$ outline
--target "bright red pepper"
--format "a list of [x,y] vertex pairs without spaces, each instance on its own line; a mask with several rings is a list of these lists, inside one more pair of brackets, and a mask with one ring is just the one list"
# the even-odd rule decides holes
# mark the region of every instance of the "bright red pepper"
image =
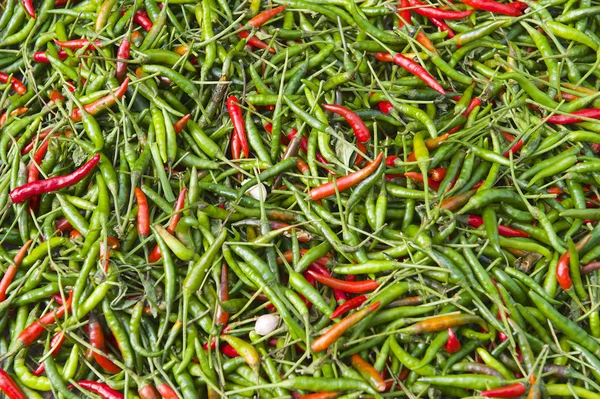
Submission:
[[[47,56],[45,51],[38,51],[33,54],[33,61],[36,62],[44,63],[48,63],[50,62]],[[67,52],[64,50],[59,50],[58,53],[58,57],[61,61],[62,60],[66,59],[68,56]]]
[[150,232],[150,222],[149,209],[147,201],[146,196],[140,188],[136,187],[134,190],[138,208],[137,221],[137,227],[139,235],[143,236],[147,236]]
[[[523,231],[511,228],[511,227],[500,224],[498,226],[498,233],[503,236],[508,237],[521,237],[530,238],[529,234]],[[483,225],[483,220],[481,216],[475,215],[468,215],[468,224],[473,227],[477,228]]]
[[459,351],[461,347],[461,344],[452,328],[448,328],[448,339],[445,345],[445,348],[446,352],[451,353],[455,353]]
[[582,122],[583,120],[576,117],[578,116],[588,118],[596,119],[600,118],[600,108],[590,108],[572,112],[568,115],[553,115],[547,118],[545,122],[556,124],[570,124]]
[[175,131],[177,134],[181,132],[185,127],[187,124],[187,123],[191,117],[191,114],[187,114],[185,115],[177,121],[175,122],[173,126]]
[[151,384],[147,384],[138,389],[138,395],[139,395],[141,399],[160,399],[160,396],[155,387]]
[[358,141],[362,143],[367,142],[371,138],[371,134],[369,130],[365,124],[359,116],[355,113],[349,109],[343,106],[335,104],[323,104],[322,107],[328,111],[332,112],[341,116],[347,121],[353,130]]
[[[124,395],[121,393],[113,389],[108,385],[106,384],[88,380],[82,380],[77,382],[80,387],[99,395],[104,399],[124,399]],[[71,385],[67,388],[72,389],[75,387]]]
[[63,305],[51,312],[47,313],[38,320],[35,321],[24,329],[19,335],[17,339],[22,347],[25,347],[30,345],[38,339],[46,330],[47,326],[55,323],[58,318],[63,317],[66,311],[71,308],[72,296],[72,291],[71,291],[64,305]]
[[409,72],[416,76],[424,82],[433,89],[443,95],[445,95],[445,91],[441,85],[437,81],[427,70],[414,61],[406,57],[401,54],[396,54],[393,59],[395,63]]
[[231,358],[240,356],[238,352],[230,345],[229,344],[225,344],[220,350],[221,353]]
[[161,383],[163,384],[158,385],[158,391],[163,399],[179,399],[179,396],[176,391],[172,388],[166,383]]
[[10,399],[26,399],[28,398],[14,381],[8,374],[5,370],[0,369],[0,390]]
[[486,397],[501,398],[510,398],[517,397],[524,394],[527,388],[523,383],[517,383],[505,386],[493,389],[482,391],[481,395]]
[[55,44],[62,48],[73,49],[71,50],[83,48],[89,46],[93,48],[96,47],[101,47],[100,40],[91,41],[85,38],[77,39],[62,42],[58,40],[54,39]]
[[418,0],[409,0],[410,5],[415,8],[411,9],[416,13],[423,16],[436,18],[444,20],[453,20],[466,18],[474,12],[473,10],[461,11],[457,11],[443,10],[436,8],[427,6],[429,5]]
[[556,269],[556,277],[559,284],[564,291],[569,290],[573,284],[570,275],[570,252],[567,250],[559,259]]
[[441,19],[433,17],[428,17],[428,18],[432,23],[434,25],[441,31],[445,31],[448,32],[448,38],[453,38],[455,35],[454,31]]
[[153,24],[146,13],[141,12],[143,11],[138,11],[134,14],[133,19],[133,21],[142,27],[145,31],[150,31],[153,26]]
[[[40,146],[34,154],[28,168],[28,176],[27,183],[32,183],[38,180],[40,172],[39,166],[47,151],[49,143],[49,140],[44,140]],[[31,212],[36,213],[39,206],[40,196],[32,196],[29,201],[29,208]],[[52,131],[49,128],[48,131]]]
[[[96,115],[100,112],[112,106],[125,95],[129,84],[129,77],[126,77],[119,87],[113,92],[89,104],[84,105],[83,108],[88,114],[92,115]],[[74,121],[81,121],[82,117],[82,113],[81,109],[77,108],[71,112],[70,118]]]
[[389,114],[394,108],[393,104],[391,102],[387,101],[381,101],[383,102],[379,102],[377,105],[380,111],[386,114]]
[[6,292],[8,288],[12,282],[17,271],[18,267],[25,256],[29,247],[33,241],[30,239],[21,247],[13,259],[13,263],[7,267],[6,271],[0,281],[0,303],[6,299]]
[[513,16],[521,16],[522,12],[518,9],[507,4],[500,3],[492,0],[462,0],[463,3],[478,10],[482,10],[504,15]]
[[[364,157],[359,153],[358,152],[355,158],[354,165],[359,165],[364,161]],[[357,148],[360,152],[365,153],[367,152],[367,149],[365,145],[359,142],[357,144]]]
[[515,142],[515,137],[510,134],[506,132],[502,132],[502,134],[509,143],[514,143],[509,150],[506,151],[504,155],[508,159],[512,151],[513,155],[523,147],[525,143],[521,140],[520,139]]
[[100,160],[100,155],[98,153],[83,165],[69,175],[53,177],[45,180],[37,181],[23,185],[14,189],[10,193],[10,198],[15,203],[20,203],[33,196],[55,191],[75,184],[84,178],[93,170]]
[[[423,176],[421,173],[417,172],[406,172],[405,174],[404,172],[404,177],[411,179],[416,181],[423,182]],[[439,183],[433,180],[432,178],[428,177],[428,186],[437,191],[439,187]]]
[[378,288],[379,284],[375,280],[371,280],[355,281],[356,282],[342,280],[331,277],[326,276],[310,269],[306,272],[310,275],[318,282],[331,288],[337,289],[349,293],[362,293],[372,291]]
[[[11,85],[11,86],[15,92],[21,95],[25,94],[27,90],[26,86],[17,78],[13,76],[10,81]],[[8,83],[9,79],[9,75],[3,72],[0,72],[0,83]]]
[[[51,353],[50,355],[54,358],[56,357],[63,344],[66,339],[66,335],[64,331],[60,331],[56,334],[55,334],[50,343]],[[36,376],[42,375],[45,370],[45,367],[42,361],[36,369],[32,374]],[[61,299],[62,303],[62,297]]]
[[353,309],[360,307],[368,298],[368,297],[364,295],[360,295],[350,299],[337,307],[329,318],[334,319],[344,314]]
[[261,26],[285,10],[286,5],[282,5],[265,11],[257,15],[249,20],[248,24],[255,28],[257,28]]
[[[311,264],[308,269],[304,276],[309,276],[312,280],[316,281],[308,271],[311,271],[318,274],[322,276],[328,277],[332,276],[328,269],[321,265],[317,264]],[[347,297],[344,291],[339,289],[335,288],[333,290],[334,297],[337,303],[342,303],[347,301]]]
[[411,16],[410,5],[408,1],[409,0],[400,0],[399,8],[398,13],[400,17],[398,20],[398,27],[401,28],[403,27],[405,23],[411,24]]
[[234,135],[237,139],[246,158],[250,157],[249,156],[249,145],[247,139],[244,122],[241,109],[239,105],[239,100],[235,96],[231,96],[227,98],[227,108],[234,127]]
[[35,8],[33,4],[33,0],[22,0],[22,3],[26,12],[31,18],[36,19],[36,17]]
[[363,180],[370,175],[377,169],[383,158],[383,153],[380,153],[374,161],[362,169],[337,179],[335,187],[333,182],[329,182],[322,185],[311,190],[310,195],[313,200],[318,200],[329,196],[335,194],[336,190],[336,185],[339,192],[343,191],[353,186]]
[[446,168],[435,168],[428,171],[430,175],[432,180],[436,182],[441,182],[444,178],[447,172]]
[[100,323],[94,312],[91,312],[89,316],[88,331],[90,343],[93,348],[100,352],[93,351],[92,354],[97,363],[107,372],[111,374],[116,374],[122,370],[113,363],[110,359],[99,352],[105,353],[106,350],[104,334]]
[[[276,51],[272,46],[270,49],[268,45],[268,44],[262,41],[255,36],[249,37],[250,36],[250,32],[246,31],[242,31],[238,32],[238,34],[241,38],[245,39],[248,38],[247,43],[249,46],[261,49],[265,49],[269,48],[269,53],[275,53]],[[239,28],[242,28],[241,24]]]
[[[117,59],[122,60],[128,60],[130,56],[130,43],[128,39],[124,38],[121,42],[118,49],[117,54]],[[126,76],[127,68],[127,64],[122,61],[117,61],[115,69],[115,76],[121,83]]]
[[513,1],[515,2],[508,3],[508,5],[522,12],[526,10],[528,7],[528,6],[525,2],[517,1]]

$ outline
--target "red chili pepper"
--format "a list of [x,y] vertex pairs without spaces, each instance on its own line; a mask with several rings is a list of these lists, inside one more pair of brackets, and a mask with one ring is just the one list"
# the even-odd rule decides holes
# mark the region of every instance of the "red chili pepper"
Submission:
[[248,24],[255,28],[257,28],[261,26],[282,12],[283,12],[287,5],[283,5],[265,11],[257,15],[249,20]]
[[337,392],[315,392],[317,393],[312,393],[307,395],[301,396],[297,395],[297,399],[334,399],[341,395],[341,393]]
[[[422,182],[424,181],[422,174],[418,172],[406,172],[405,174],[404,172],[404,177],[417,181]],[[437,191],[439,187],[439,183],[428,177],[428,186]]]
[[[187,190],[187,188],[183,188],[180,193],[177,199],[174,209],[174,213],[171,218],[167,227],[167,231],[171,234],[175,234],[174,233],[178,223],[182,216],[181,210],[185,207],[185,201]],[[151,252],[148,257],[149,262],[154,263],[161,259],[161,254],[159,246],[157,244]]]
[[137,11],[134,15],[133,17],[133,21],[142,27],[145,31],[150,31],[153,26],[152,22],[149,18],[147,14],[141,11]]
[[332,104],[323,104],[322,107],[327,110],[343,117],[349,124],[353,130],[358,141],[362,143],[366,142],[371,138],[371,134],[369,130],[365,124],[359,116],[355,113],[349,109],[340,105]]
[[31,18],[36,19],[35,6],[34,8],[33,1],[31,0],[22,0],[22,3],[26,12]]
[[239,141],[237,135],[234,134],[232,138],[231,145],[231,149],[232,159],[240,159],[241,157],[241,146]]
[[525,3],[520,1],[513,1],[515,2],[508,3],[508,5],[522,12],[526,10],[529,6]]
[[361,356],[357,354],[353,354],[351,357],[351,362],[352,366],[356,369],[363,378],[380,393],[386,391],[386,384],[381,375],[373,366],[364,360]]
[[400,158],[396,155],[393,155],[386,157],[385,164],[386,162],[386,166],[391,167],[395,167],[395,160]]
[[453,38],[455,35],[454,31],[441,19],[433,17],[428,17],[428,18],[432,23],[435,26],[442,31],[444,31],[448,32],[448,38]]
[[27,399],[27,397],[6,371],[0,369],[0,390],[10,399]]
[[381,52],[377,52],[375,55],[375,57],[378,61],[383,62],[394,62],[394,58],[391,53]]
[[85,38],[77,39],[62,42],[55,39],[54,38],[54,42],[61,48],[74,49],[78,49],[83,48],[88,46],[95,47],[101,47],[100,40],[91,41]]
[[557,187],[550,187],[552,188],[548,188],[547,191],[550,194],[559,195],[564,194],[564,191],[561,189]]
[[523,13],[516,8],[506,4],[501,3],[491,0],[462,0],[463,3],[478,10],[482,10],[504,15],[513,16],[519,16]]
[[[56,357],[65,340],[66,340],[66,335],[64,331],[60,331],[56,334],[55,334],[50,343],[51,353],[50,355],[54,358]],[[45,366],[43,362],[31,373],[36,376],[40,376],[45,370]]]
[[[130,43],[128,39],[124,38],[121,42],[118,49],[117,54],[117,59],[122,60],[128,60],[130,56]],[[117,61],[115,71],[116,69],[115,76],[121,83],[126,76],[127,68],[127,64],[122,61]]]
[[[278,258],[277,263],[282,265],[284,258],[287,262],[291,262],[293,258],[293,252],[290,250],[283,253],[283,257]],[[329,255],[327,255],[314,261],[314,263],[324,266],[326,266],[330,259]],[[308,251],[308,249],[300,249],[300,256],[304,256]]]
[[505,386],[493,389],[482,391],[481,395],[486,397],[503,398],[511,398],[516,397],[522,395],[526,392],[526,386],[522,383],[516,383],[514,384]]
[[381,101],[383,102],[379,102],[377,105],[380,111],[386,114],[389,114],[394,108],[393,104],[391,102],[387,101]]
[[371,280],[355,281],[356,282],[342,280],[331,277],[326,276],[322,274],[315,272],[314,270],[308,269],[307,274],[313,277],[317,281],[322,284],[331,288],[337,289],[349,293],[362,293],[372,291],[378,288],[379,284],[375,280]]
[[[101,352],[105,352],[105,339],[102,327],[94,312],[90,312],[88,325],[89,333],[88,331],[91,346]],[[97,351],[93,351],[92,354],[97,363],[107,372],[113,374],[119,373],[122,370],[117,366],[107,357]]]
[[[521,237],[530,238],[529,234],[523,231],[515,229],[505,225],[499,224],[498,227],[498,233],[503,236],[508,237]],[[475,215],[468,215],[468,224],[473,227],[477,228],[483,225],[483,220],[481,216]]]
[[[124,399],[124,395],[121,393],[113,389],[108,385],[106,384],[88,380],[82,380],[77,382],[78,386],[99,395],[104,399]],[[69,385],[68,388],[73,389],[75,385]]]
[[[218,297],[219,295],[219,304],[229,300],[229,291],[228,270],[227,263],[223,262],[221,270],[220,283]],[[229,317],[229,313],[225,312],[219,305],[217,308],[216,315],[214,321],[219,325],[224,325],[228,323]]]
[[[312,284],[314,285],[314,281],[318,281],[307,271],[310,271],[326,277],[330,277],[331,275],[330,271],[323,266],[318,264],[311,264],[304,276],[308,276],[313,282]],[[347,297],[344,291],[334,287],[333,292],[336,302],[341,303],[347,301]],[[323,284],[326,285],[328,284]]]
[[148,384],[138,389],[138,395],[139,395],[141,399],[160,399],[160,396],[155,387],[151,384]]
[[509,157],[511,152],[514,154],[518,151],[523,147],[525,143],[520,139],[515,142],[515,137],[509,134],[510,133],[502,132],[503,135],[509,143],[514,143],[509,150],[506,151],[504,155],[507,159]]
[[547,122],[555,124],[570,124],[582,122],[583,120],[576,117],[579,116],[589,118],[596,119],[600,118],[600,108],[591,108],[572,112],[568,115],[553,115],[547,118],[546,121]]
[[[127,90],[129,82],[129,77],[126,77],[119,87],[113,92],[89,104],[84,105],[83,108],[86,112],[92,115],[96,115],[100,112],[110,107],[115,104],[117,100],[120,100],[125,94]],[[81,109],[77,108],[71,112],[70,118],[74,121],[81,121],[82,117],[82,113]]]
[[98,163],[101,155],[97,154],[83,165],[69,175],[52,177],[48,179],[25,184],[12,190],[10,193],[11,200],[15,203],[20,203],[35,195],[56,191],[62,188],[76,184],[90,173]]
[[475,107],[480,106],[481,104],[481,99],[478,97],[476,97],[471,100],[471,101],[465,112],[462,115],[466,117],[468,117]]
[[187,124],[187,123],[191,117],[191,114],[187,114],[174,123],[174,129],[177,134],[181,132],[185,127]]
[[437,182],[441,182],[444,178],[447,172],[446,168],[436,168],[429,170],[429,174],[430,174],[433,181]]
[[[39,51],[34,53],[32,58],[34,62],[44,63],[48,63],[50,62],[48,58],[47,57],[46,52],[42,51]],[[58,57],[61,61],[62,60],[66,59],[68,56],[67,52],[64,50],[59,50],[58,53]]]
[[220,350],[222,354],[231,358],[240,356],[238,352],[230,345],[229,344],[225,344]]
[[65,217],[58,219],[56,223],[56,231],[60,232],[64,232],[68,231],[72,229],[72,225],[70,223]]
[[7,267],[6,271],[3,276],[0,282],[0,303],[6,299],[6,292],[8,288],[12,282],[17,271],[18,267],[25,256],[29,247],[33,241],[30,239],[21,247],[13,259],[13,263]]
[[570,252],[567,250],[559,259],[556,269],[556,277],[559,284],[564,291],[569,290],[573,284],[569,273],[570,269]]
[[394,57],[394,62],[398,65],[419,78],[423,81],[429,86],[441,94],[445,96],[445,91],[441,85],[437,81],[427,70],[414,61],[406,57],[401,54],[396,54]]
[[[39,166],[47,151],[49,143],[49,140],[45,140],[34,154],[28,168],[28,176],[27,183],[32,183],[38,180],[40,172]],[[40,198],[39,196],[32,196],[29,201],[29,210],[35,214],[38,210]],[[48,131],[52,131],[49,128]]]
[[247,159],[249,156],[249,147],[246,134],[244,122],[241,109],[239,105],[239,100],[235,96],[231,96],[227,98],[227,108],[234,127],[234,134],[237,138],[244,154]]
[[49,98],[51,103],[55,103],[59,101],[64,102],[65,98],[64,97],[60,92],[54,89],[50,89],[52,90],[49,90]]
[[143,236],[147,236],[150,232],[150,221],[149,210],[147,200],[145,195],[140,188],[136,187],[134,190],[138,207],[137,222],[137,227],[139,235]]
[[461,344],[452,328],[448,328],[448,339],[445,345],[445,348],[446,352],[451,353],[455,353],[459,351],[461,347]]
[[[10,81],[11,85],[11,86],[15,92],[21,95],[25,94],[27,90],[26,86],[17,78],[13,76]],[[0,82],[3,83],[8,83],[9,79],[9,75],[5,73],[1,72],[0,73]]]
[[72,291],[71,291],[64,305],[61,306],[51,312],[47,313],[38,320],[35,321],[24,329],[19,335],[17,339],[22,346],[29,346],[39,338],[46,330],[47,325],[55,323],[58,318],[63,317],[66,311],[71,308],[72,296]]
[[[19,107],[17,108],[11,112],[11,116],[16,116],[21,115],[27,112],[30,109],[27,107]],[[7,112],[4,112],[0,117],[0,127],[2,127],[6,122],[8,118],[8,116]]]
[[163,399],[179,399],[179,396],[176,391],[172,388],[166,383],[161,383],[163,384],[158,385],[158,391]]
[[401,28],[403,27],[405,23],[411,24],[411,12],[409,8],[410,6],[408,0],[401,0],[399,6],[399,8],[398,13],[400,17],[398,20],[398,27]]
[[418,0],[409,0],[410,5],[415,8],[411,9],[418,14],[427,17],[431,17],[440,19],[445,20],[453,20],[466,18],[474,12],[474,10],[461,11],[457,11],[443,10],[436,8],[427,6],[429,5]]
[[[251,46],[256,48],[265,49],[269,48],[270,53],[275,53],[276,51],[273,47],[270,48],[269,47],[268,44],[262,41],[255,36],[251,36],[247,41],[247,44]],[[250,36],[250,32],[246,31],[241,31],[237,33],[241,38],[245,39],[249,37]],[[241,24],[238,28],[242,28]]]
[[[364,157],[359,153],[358,152],[355,158],[354,165],[359,165],[364,161]],[[357,148],[360,152],[365,153],[367,152],[367,149],[365,145],[359,142],[357,144]]]
[[[380,153],[375,160],[364,168],[360,170],[344,176],[336,180],[337,191],[341,192],[353,186],[363,180],[374,172],[382,161],[383,153]],[[329,196],[335,194],[335,187],[333,182],[329,182],[311,190],[310,193],[311,198],[315,201]]]
[[334,319],[344,314],[353,309],[360,307],[368,298],[368,297],[364,295],[360,295],[350,299],[337,307],[329,318]]

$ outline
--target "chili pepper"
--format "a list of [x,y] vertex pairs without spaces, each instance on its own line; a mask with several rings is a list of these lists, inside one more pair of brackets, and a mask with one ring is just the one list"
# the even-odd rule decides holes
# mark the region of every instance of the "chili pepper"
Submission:
[[91,46],[98,48],[102,46],[100,40],[91,41],[82,37],[81,39],[77,39],[66,41],[61,41],[54,39],[54,41],[59,47],[73,50]]
[[33,1],[31,0],[23,0],[22,3],[25,10],[30,17],[34,19],[36,18],[35,7],[34,9]]
[[17,272],[18,268],[26,254],[30,246],[33,241],[29,240],[21,247],[13,259],[12,263],[8,267],[5,272],[0,283],[0,303],[6,299],[6,294],[7,290],[11,284]]
[[[102,111],[110,107],[116,103],[116,101],[121,99],[124,95],[127,90],[129,82],[128,76],[114,92],[91,103],[83,106],[83,110],[87,113],[91,115],[96,115]],[[71,113],[70,118],[74,121],[81,121],[82,117],[82,113],[81,109],[77,108]]]
[[250,157],[249,156],[249,148],[247,140],[245,128],[243,119],[242,112],[239,106],[239,101],[235,96],[230,96],[227,100],[227,108],[231,119],[234,125],[234,136],[237,140],[246,158]]
[[261,26],[285,10],[286,5],[282,5],[265,11],[255,16],[248,21],[248,24],[255,28],[257,28]]
[[11,77],[7,74],[2,72],[0,72],[0,83],[8,83],[9,81],[9,76],[10,78],[10,82],[11,86],[15,92],[21,95],[23,95],[27,92],[27,88],[26,87],[20,80],[15,77]]
[[328,287],[340,290],[344,292],[353,293],[361,293],[371,291],[377,289],[379,285],[376,281],[372,280],[368,280],[352,282],[341,280],[336,279],[332,277],[328,277],[318,273],[313,272],[312,270],[308,270],[307,273],[312,276],[315,280]]
[[438,9],[434,7],[429,7],[424,3],[418,0],[409,0],[410,5],[414,8],[411,9],[418,14],[428,17],[436,18],[444,20],[450,20],[461,19],[465,18],[469,16],[473,13],[473,10],[461,11],[454,11],[444,10]]
[[[60,331],[53,337],[50,343],[52,350],[50,356],[56,357],[62,346],[66,338],[66,335],[64,331]],[[45,369],[44,363],[40,363],[38,367],[32,374],[36,376],[42,375]],[[63,306],[62,297],[60,299],[59,305]],[[56,300],[56,298],[53,299]]]
[[326,350],[331,345],[349,329],[379,307],[380,302],[377,302],[348,316],[333,326],[325,333],[315,340],[312,345],[312,350],[316,352]]
[[568,115],[553,115],[545,119],[549,123],[560,124],[570,124],[582,122],[584,120],[577,118],[578,116],[587,118],[596,119],[600,118],[600,108],[589,108],[591,109],[586,109],[572,112]]
[[337,307],[331,315],[330,318],[333,319],[337,318],[342,315],[353,309],[360,307],[368,298],[368,297],[364,295],[360,295],[348,300]]
[[153,24],[149,17],[140,10],[136,12],[133,16],[133,21],[142,27],[146,32],[150,32],[153,26]]
[[461,348],[461,344],[457,337],[452,328],[448,328],[448,339],[444,347],[446,351],[447,352],[451,354],[458,352]]
[[[78,386],[99,395],[105,399],[124,399],[125,396],[119,392],[113,389],[108,385],[106,384],[88,380],[81,380],[77,382]],[[75,386],[71,385],[70,384],[69,389],[71,389]]]
[[351,358],[352,365],[368,383],[379,392],[384,392],[386,389],[386,382],[382,379],[380,374],[373,366],[368,363],[357,354],[353,354]]
[[[238,35],[243,39],[247,39],[247,42],[249,46],[256,48],[262,49],[266,49],[268,48],[270,53],[274,53],[277,51],[272,47],[268,47],[270,46],[266,43],[262,41],[255,36],[250,36],[250,32],[246,31],[243,30],[238,32]],[[239,29],[240,28],[244,28],[240,25]]]
[[0,370],[0,390],[10,399],[23,399],[28,398],[5,370]]
[[326,183],[318,187],[311,190],[310,193],[311,198],[315,201],[332,195],[337,191],[343,191],[355,185],[369,176],[377,169],[383,158],[383,153],[380,153],[374,161],[363,169],[337,179],[335,187],[333,183]]
[[135,195],[138,206],[137,225],[138,233],[143,236],[149,235],[150,231],[150,221],[149,210],[147,201],[146,197],[144,193],[140,188],[136,187],[134,190]]
[[395,54],[393,58],[394,63],[416,76],[424,82],[433,89],[443,95],[445,94],[445,90],[443,88],[427,70],[415,62],[401,54]]
[[[104,334],[101,326],[94,312],[90,312],[89,319],[89,325],[88,323],[90,343],[92,347],[100,352],[105,352],[105,345]],[[100,353],[93,351],[92,354],[97,363],[106,371],[114,375],[122,370],[117,366],[107,357]]]
[[10,192],[10,196],[13,202],[20,203],[33,196],[58,190],[75,184],[88,175],[100,161],[100,155],[97,154],[75,171],[68,175],[50,178],[45,180],[32,182],[16,188]]
[[[130,43],[128,39],[124,38],[121,42],[118,49],[117,54],[117,58],[121,60],[128,60],[130,55]],[[117,61],[115,71],[115,76],[121,83],[124,79],[127,71],[127,64],[121,61]]]
[[323,104],[322,107],[326,110],[342,116],[349,123],[355,134],[358,141],[364,143],[368,141],[371,137],[370,131],[366,126],[362,120],[358,115],[347,108],[338,105],[332,104]]
[[41,335],[45,330],[47,325],[54,323],[56,319],[62,317],[71,306],[72,296],[72,290],[64,305],[61,306],[54,311],[46,314],[39,319],[28,326],[18,335],[17,339],[20,347],[26,347],[30,345],[41,336]]
[[[526,232],[511,228],[511,227],[499,224],[501,225],[497,226],[499,234],[503,236],[510,237],[524,237],[526,238],[531,237]],[[474,215],[468,215],[468,224],[474,228],[478,228],[484,224],[484,220],[480,216]]]
[[486,397],[501,398],[510,398],[517,397],[524,394],[528,388],[522,383],[514,383],[516,384],[509,385],[502,387],[482,391],[481,395]]

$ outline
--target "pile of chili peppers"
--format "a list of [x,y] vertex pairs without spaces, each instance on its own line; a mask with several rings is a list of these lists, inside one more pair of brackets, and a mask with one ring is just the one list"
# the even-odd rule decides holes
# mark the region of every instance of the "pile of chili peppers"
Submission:
[[459,0],[453,1],[383,0],[0,0],[0,391],[10,399],[60,397],[147,398],[438,398],[463,397],[600,399],[600,392],[600,149],[600,8],[588,0]]

